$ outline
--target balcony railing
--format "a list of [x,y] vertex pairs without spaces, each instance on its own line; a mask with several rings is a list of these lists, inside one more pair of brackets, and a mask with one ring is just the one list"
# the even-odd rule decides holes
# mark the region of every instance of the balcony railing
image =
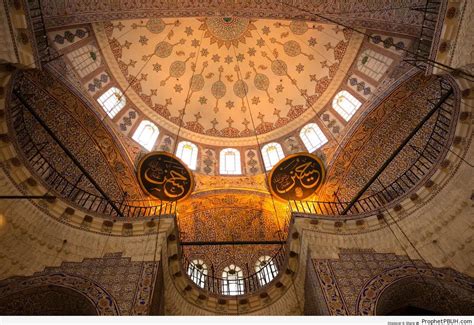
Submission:
[[196,265],[188,260],[185,254],[181,253],[183,270],[196,285],[207,292],[214,295],[221,296],[237,296],[255,293],[270,284],[285,268],[288,257],[286,245],[282,245],[270,260],[266,261],[265,265],[255,272],[249,275],[238,277],[237,274],[230,274],[230,278],[225,278],[214,273],[212,267],[205,272],[201,265]]
[[[163,215],[175,215],[176,211],[176,204],[172,202],[161,204],[157,204],[153,201],[141,200],[129,200],[125,199],[119,202],[113,200],[100,194],[100,192],[95,190],[87,178],[85,174],[80,171],[70,159],[70,165],[75,171],[78,177],[75,181],[72,181],[50,163],[45,152],[50,145],[57,145],[54,138],[48,137],[49,142],[43,143],[39,143],[33,139],[25,120],[25,114],[29,114],[34,117],[31,111],[25,105],[27,102],[20,91],[14,89],[14,95],[16,99],[10,109],[11,124],[16,133],[17,143],[22,154],[30,167],[43,182],[49,190],[71,203],[75,206],[85,210],[90,213],[96,213],[109,218],[128,218],[133,219],[140,218],[155,217]],[[84,188],[84,183],[88,184],[89,188]],[[63,155],[67,160],[67,154]]]
[[436,68],[449,73],[454,72],[455,69],[449,66],[436,61],[436,57],[439,46],[439,40],[443,26],[443,16],[446,14],[447,0],[426,0],[425,5],[412,8],[412,9],[423,13],[423,18],[418,39],[416,41],[414,47],[414,51],[403,60],[424,71],[428,75],[433,73],[433,69]]
[[31,34],[33,37],[33,50],[35,58],[38,68],[42,68],[44,64],[52,60],[55,52],[50,45],[47,34],[44,17],[42,11],[41,4],[41,0],[29,0],[25,1],[26,5],[25,12],[30,29]]
[[[374,194],[363,196],[355,202],[341,202],[305,201],[289,201],[289,208],[293,213],[312,214],[324,216],[334,216],[346,214],[358,217],[378,210],[391,204],[403,197],[414,189],[432,174],[445,153],[452,133],[456,110],[456,105],[451,85],[446,81],[440,80],[440,98],[438,103],[430,103],[435,106],[439,105],[435,112],[436,118],[428,139],[422,149],[415,148],[408,140],[405,144],[416,153],[416,160],[399,176],[391,183],[387,185],[382,185],[383,189]],[[412,139],[421,129],[421,128],[411,136]]]

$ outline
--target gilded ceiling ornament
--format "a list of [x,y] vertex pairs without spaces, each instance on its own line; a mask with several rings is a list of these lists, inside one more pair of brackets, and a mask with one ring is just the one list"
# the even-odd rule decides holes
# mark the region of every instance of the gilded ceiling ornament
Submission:
[[155,48],[154,55],[158,56],[160,58],[165,58],[169,57],[172,53],[173,49],[176,45],[181,44],[181,45],[185,43],[185,39],[181,39],[180,41],[174,44],[168,43],[170,42],[163,41],[157,44]]
[[160,86],[165,86],[167,81],[171,78],[178,78],[182,77],[185,73],[186,71],[186,64],[188,60],[195,57],[195,53],[193,51],[186,60],[182,61],[175,61],[170,65],[169,72],[169,76],[165,79],[160,82]]
[[280,60],[274,60],[273,62],[272,60],[271,68],[274,74],[278,76],[286,76],[287,74],[287,65],[284,61]]
[[269,89],[270,81],[268,77],[264,74],[258,72],[253,62],[250,62],[250,67],[253,68],[254,72],[255,72],[254,83],[255,86],[258,90],[265,91],[267,95],[269,103],[273,103],[274,99],[271,96],[268,90]]
[[233,87],[234,94],[241,99],[241,111],[244,112],[246,111],[245,103],[244,100],[248,93],[248,87],[247,83],[243,80],[242,81],[241,79],[236,81]]
[[[345,40],[341,32],[338,37],[331,29],[326,29],[326,33],[320,33],[307,22],[307,31],[297,38],[290,28],[302,34],[305,24],[280,21],[285,26],[279,29],[273,26],[276,21],[258,20],[248,20],[240,18],[198,18],[182,18],[180,26],[168,26],[159,35],[145,29],[146,20],[123,20],[124,29],[121,34],[117,28],[106,36],[109,42],[103,45],[110,48],[116,60],[107,63],[121,71],[127,80],[134,80],[133,89],[141,99],[139,107],[145,104],[171,124],[177,126],[178,111],[187,104],[182,127],[188,131],[208,136],[210,141],[216,141],[215,137],[245,138],[252,135],[243,123],[247,114],[234,114],[233,132],[228,132],[226,119],[230,116],[222,113],[235,109],[239,112],[248,112],[248,106],[253,107],[255,116],[261,113],[266,116],[265,125],[258,129],[261,134],[286,127],[294,118],[308,110],[299,88],[308,89],[307,96],[320,95],[331,85],[332,77],[330,73],[339,67],[339,60],[331,69],[312,65],[311,56],[304,53],[327,53],[323,45],[330,41]],[[132,44],[129,48],[122,48],[120,53],[114,51],[116,45],[113,40],[119,38]],[[157,26],[175,24],[176,19],[162,18],[163,22],[153,22]],[[318,40],[314,48],[308,46],[308,40],[312,37]],[[199,112],[203,115],[197,125],[193,116]],[[286,98],[293,99],[295,107],[285,105]],[[279,117],[272,114],[275,106],[282,110]],[[318,76],[323,81],[317,85],[310,75]],[[144,35],[149,41],[142,46],[138,41]],[[341,50],[343,54],[349,43],[344,41]],[[173,98],[173,103],[164,104],[166,98]],[[134,30],[131,26],[135,24],[143,26]],[[270,38],[275,38],[278,43],[272,43]],[[148,75],[148,79],[142,78],[141,74]],[[195,39],[194,45],[200,44],[199,48],[192,47]],[[158,88],[156,95],[151,91]],[[130,33],[122,34],[131,28]],[[263,34],[264,27],[268,35]],[[214,127],[213,120],[218,122]],[[154,121],[161,125],[161,121]]]
[[202,75],[203,74],[197,74],[192,77],[190,83],[190,87],[192,92],[196,92],[201,90],[204,87],[205,81]]
[[154,54],[159,57],[161,58],[165,58],[171,55],[173,49],[173,45],[165,41],[164,41],[162,42],[161,42],[156,45]]
[[150,32],[154,34],[158,34],[165,30],[166,25],[163,20],[164,19],[156,18],[152,18],[146,23],[146,27]]
[[301,54],[305,56],[310,60],[314,60],[314,55],[305,53],[302,51],[301,46],[297,41],[293,40],[288,41],[284,43],[283,43],[279,41],[275,38],[271,38],[270,41],[277,44],[282,45],[285,53],[290,57],[295,57],[301,55]]
[[238,47],[239,43],[246,44],[246,38],[251,38],[252,36],[251,31],[257,29],[253,23],[254,21],[246,18],[230,17],[211,17],[207,18],[199,19],[202,23],[199,29],[205,31],[204,37],[209,38],[211,44],[218,43],[219,48],[225,45],[228,50],[231,46]]
[[162,19],[158,18],[151,18],[153,19],[149,19],[146,25],[146,27],[151,33],[158,34],[162,32],[165,29],[166,25]]
[[[164,20],[160,18],[150,18],[145,25],[141,24],[134,23],[131,27],[136,30],[139,27],[144,27],[151,33],[155,34],[159,34],[164,31],[167,25],[171,25],[178,26],[180,25],[180,22],[177,20],[173,22],[169,23],[164,22]],[[122,24],[120,29],[120,31],[123,27],[123,24]]]
[[308,30],[309,29],[307,23],[303,21],[297,20],[293,21],[292,21],[289,26],[290,30],[296,35],[301,35],[305,34]]
[[293,34],[298,35],[302,35],[306,33],[307,32],[309,28],[306,22],[298,20],[294,20],[289,24],[290,25],[279,22],[277,22],[273,25],[278,28],[283,27],[289,27],[290,30]]
[[284,50],[287,55],[291,57],[294,57],[299,55],[300,53],[301,55],[301,47],[298,42],[294,41],[289,41],[284,43]]
[[[200,73],[196,74],[191,77],[190,84],[190,90],[191,92],[188,98],[188,103],[189,103],[194,93],[202,90],[205,84],[205,80],[203,76],[204,71],[205,71],[208,66],[208,62],[204,60]],[[197,101],[202,104],[203,104],[201,100],[204,97],[202,97]],[[195,69],[193,66],[193,71],[195,71]]]

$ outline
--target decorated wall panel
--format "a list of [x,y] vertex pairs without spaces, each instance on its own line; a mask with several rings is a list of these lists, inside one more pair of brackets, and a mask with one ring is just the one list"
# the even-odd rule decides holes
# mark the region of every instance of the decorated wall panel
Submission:
[[[38,312],[46,315],[55,313],[54,306],[50,306],[50,310],[44,309],[47,303],[40,300],[34,300],[36,295],[41,293],[48,298],[56,298],[62,291],[55,290],[54,286],[64,287],[74,291],[78,295],[84,296],[93,305],[93,311],[78,299],[71,301],[75,296],[70,297],[60,303],[68,302],[68,310],[77,315],[75,311],[93,312],[102,315],[144,315],[149,314],[151,307],[152,294],[154,290],[155,277],[159,267],[158,263],[148,262],[134,262],[129,258],[122,257],[122,253],[106,254],[104,258],[90,259],[85,259],[81,262],[66,262],[58,267],[48,267],[43,271],[37,273],[30,277],[16,278],[11,278],[4,280],[0,283],[0,300],[5,299],[14,293],[21,293],[26,300],[31,302],[35,301],[35,305],[31,306],[24,305],[24,311]],[[0,314],[8,313],[9,307],[18,308],[18,306],[6,305],[1,305]],[[45,287],[52,286],[54,292],[48,296]],[[41,292],[32,293],[28,291],[40,289]],[[64,315],[64,310],[59,310],[59,315]]]
[[[349,201],[363,186],[429,111],[432,106],[427,100],[439,96],[440,83],[436,78],[428,77],[418,74],[394,91],[385,101],[370,112],[353,131],[350,138],[346,138],[347,142],[342,144],[337,157],[331,163],[328,175],[329,182],[324,189],[324,194],[330,196],[339,189],[338,194],[339,199]],[[392,182],[410,167],[426,143],[430,136],[436,116],[433,116],[388,167],[381,176],[381,181],[387,185]],[[380,183],[375,183],[368,192],[381,190]]]
[[57,30],[49,34],[49,38],[52,42],[54,47],[58,49],[63,49],[89,37],[90,35],[89,29],[85,27],[80,27],[76,28],[73,28]]
[[387,0],[376,1],[366,0],[362,1],[358,0],[309,2],[302,0],[294,1],[285,6],[278,2],[270,1],[258,1],[254,0],[245,2],[233,1],[217,1],[213,0],[196,2],[189,0],[184,1],[179,4],[164,2],[145,1],[133,2],[121,1],[90,4],[86,5],[74,1],[58,2],[50,0],[41,2],[44,14],[48,18],[46,22],[48,26],[59,26],[117,19],[138,19],[158,17],[190,17],[216,15],[238,16],[275,19],[311,19],[319,23],[322,19],[311,14],[315,12],[322,13],[343,23],[359,28],[369,28],[418,36],[419,28],[422,18],[422,13],[408,8],[426,5],[423,0],[401,0],[397,9],[393,9],[393,1]]
[[[233,194],[219,194],[209,195],[192,198],[178,205],[178,219],[181,241],[186,242],[262,241],[273,240],[280,240],[286,238],[286,228],[287,218],[286,205],[276,202],[274,207],[272,200],[266,195],[242,192]],[[257,245],[222,245],[200,246],[183,246],[183,252],[188,260],[201,259],[205,262],[209,269],[214,271],[214,275],[220,277],[224,268],[231,264],[238,265],[243,271],[245,275],[255,273],[255,264],[260,256],[273,256],[280,249],[280,245],[271,245],[259,244]]]
[[[415,305],[424,300],[425,304],[421,306],[432,312],[446,312],[446,314],[463,314],[469,311],[470,307],[464,308],[463,305],[472,306],[473,298],[473,279],[451,269],[439,269],[418,260],[413,261],[406,257],[393,254],[376,253],[372,250],[345,249],[340,251],[338,259],[314,259],[307,267],[314,268],[318,278],[319,285],[323,293],[330,315],[374,315],[378,306],[380,312],[396,309],[411,304]],[[417,292],[410,292],[410,300],[406,295],[401,299],[388,301],[380,299],[387,288],[393,290],[399,285],[403,286],[407,284],[399,281],[409,279],[414,285],[412,289],[421,289]],[[441,296],[452,297],[458,302],[454,304],[445,302],[442,310],[436,309],[441,306],[433,296]],[[430,288],[423,292],[423,287]]]
[[[37,71],[29,71],[18,75],[14,87],[37,98],[34,109],[58,138],[65,144],[83,166],[109,194],[113,198],[117,200],[121,199],[124,191],[128,192],[132,198],[137,198],[140,194],[134,173],[123,153],[121,146],[114,145],[116,139],[97,118],[95,114],[78,98],[57,80],[48,75],[43,74]],[[45,137],[46,133],[42,127],[29,114],[25,114],[26,120],[30,127],[29,131],[43,143],[47,143],[44,153],[49,156],[49,161],[69,178],[71,183],[75,183],[79,177],[78,170],[51,137]]]

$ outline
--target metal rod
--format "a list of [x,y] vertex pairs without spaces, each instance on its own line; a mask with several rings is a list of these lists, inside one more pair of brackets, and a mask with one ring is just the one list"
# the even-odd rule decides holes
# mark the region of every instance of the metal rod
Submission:
[[393,160],[402,150],[409,142],[413,137],[421,128],[431,117],[439,108],[453,92],[452,88],[444,95],[443,95],[439,101],[428,113],[418,124],[410,133],[400,145],[390,156],[372,177],[366,184],[357,194],[351,201],[341,214],[345,215],[367,190]]

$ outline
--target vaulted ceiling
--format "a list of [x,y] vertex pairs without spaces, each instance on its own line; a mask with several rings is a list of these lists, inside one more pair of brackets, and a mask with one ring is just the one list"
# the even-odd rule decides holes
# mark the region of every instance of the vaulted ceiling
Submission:
[[255,143],[255,133],[262,135],[261,140],[272,140],[304,125],[330,101],[339,87],[356,56],[362,41],[362,37],[338,26],[300,21],[264,20],[230,17],[210,18],[151,19],[147,20],[124,20],[95,24],[94,30],[104,56],[109,67],[122,89],[130,89],[126,94],[142,112],[155,123],[175,133],[179,130],[181,136],[206,144],[220,145],[223,138],[242,138],[231,141],[233,145],[246,145]]

